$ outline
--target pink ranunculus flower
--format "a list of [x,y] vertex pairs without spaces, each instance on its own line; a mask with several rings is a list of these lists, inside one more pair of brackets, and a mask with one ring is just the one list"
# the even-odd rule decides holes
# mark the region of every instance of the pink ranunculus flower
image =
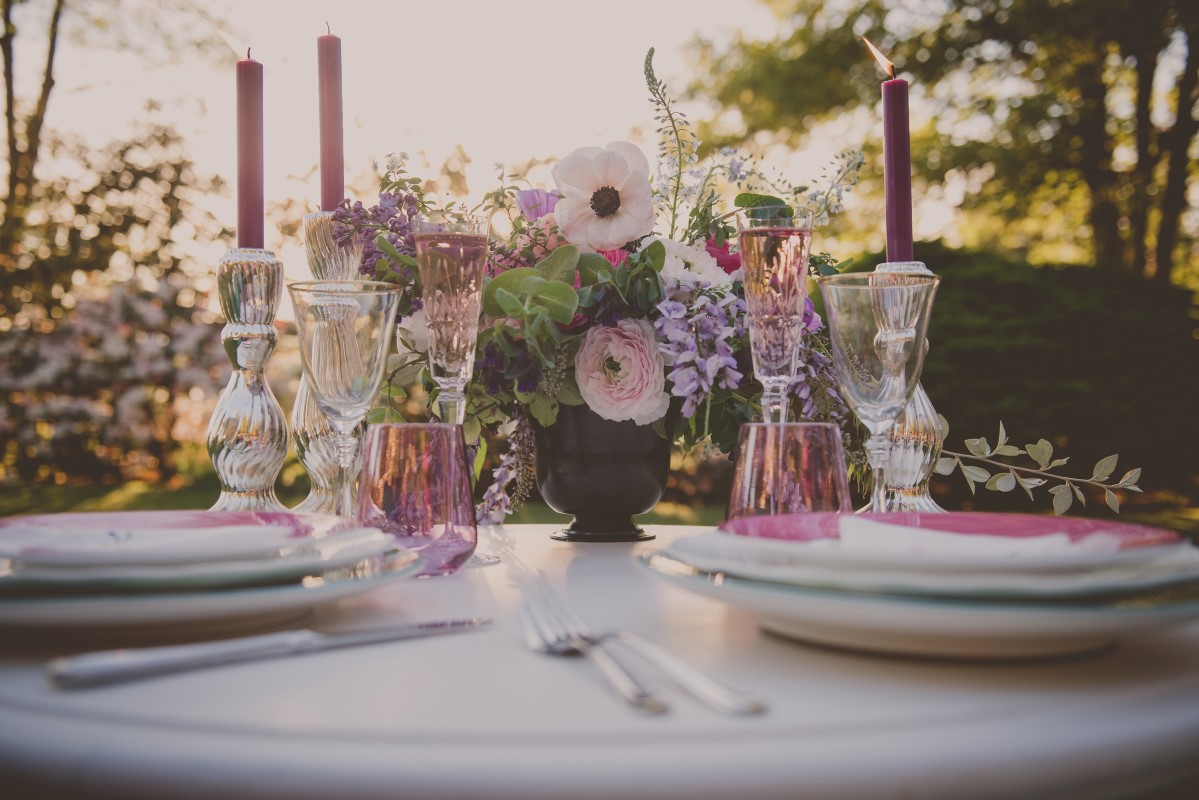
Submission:
[[714,257],[719,267],[727,274],[731,274],[741,268],[741,257],[739,253],[730,253],[730,242],[726,240],[724,244],[720,246],[716,245],[714,236],[706,242],[706,249],[709,254]]
[[671,398],[665,390],[664,360],[658,348],[653,328],[646,320],[623,319],[613,327],[597,326],[587,332],[575,360],[576,376],[581,396],[589,407],[602,418],[614,421],[630,420],[639,425],[647,425],[664,416]]
[[558,162],[551,171],[561,197],[554,209],[562,233],[572,244],[600,251],[614,249],[648,234],[655,224],[648,160],[636,146],[628,142],[612,142],[606,148],[586,147],[577,149]]

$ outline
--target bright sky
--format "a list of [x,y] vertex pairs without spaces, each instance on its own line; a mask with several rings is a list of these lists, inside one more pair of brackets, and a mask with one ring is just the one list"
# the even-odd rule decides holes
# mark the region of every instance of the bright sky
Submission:
[[[779,24],[764,3],[748,0],[696,3],[692,0],[614,0],[587,4],[565,0],[518,0],[445,3],[407,1],[221,0],[206,5],[221,21],[224,32],[253,47],[254,57],[265,64],[266,192],[268,205],[295,198],[306,211],[319,205],[316,42],[328,23],[343,42],[347,192],[370,204],[374,161],[383,161],[389,153],[408,152],[412,171],[431,176],[461,143],[468,155],[469,202],[495,186],[495,162],[516,166],[534,158],[559,158],[577,147],[626,138],[642,146],[653,163],[657,139],[641,68],[647,48],[656,47],[656,72],[679,94],[692,77],[687,45],[700,36],[722,43],[739,30],[756,40],[773,37]],[[164,102],[164,114],[183,133],[201,174],[219,174],[233,181],[236,174],[234,52],[224,61],[185,56],[182,63],[150,69],[140,52],[84,49],[64,40],[49,125],[93,137],[98,144],[124,134],[150,98]],[[772,153],[772,164],[796,182],[816,177],[835,152],[881,133],[881,122],[862,109],[830,130],[801,153]],[[277,249],[292,279],[308,276],[299,246],[284,241],[268,218],[267,246]],[[213,199],[213,209],[231,224],[236,217],[232,187],[226,197]],[[215,264],[223,249],[216,245],[203,251],[202,258]],[[710,108],[683,106],[695,120],[710,115]],[[548,167],[531,177],[552,186]],[[30,49],[24,57],[36,63],[38,53]]]

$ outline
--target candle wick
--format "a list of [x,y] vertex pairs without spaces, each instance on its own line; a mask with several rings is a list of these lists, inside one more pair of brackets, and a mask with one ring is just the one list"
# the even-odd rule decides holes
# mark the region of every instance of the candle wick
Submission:
[[896,78],[896,73],[894,64],[888,62],[887,68],[887,72],[889,76],[892,80]]
[[327,33],[329,35],[331,35],[331,28],[328,22],[329,21],[326,21]]
[[251,52],[252,48],[251,47],[247,47],[247,57],[246,55],[247,60],[251,60]]

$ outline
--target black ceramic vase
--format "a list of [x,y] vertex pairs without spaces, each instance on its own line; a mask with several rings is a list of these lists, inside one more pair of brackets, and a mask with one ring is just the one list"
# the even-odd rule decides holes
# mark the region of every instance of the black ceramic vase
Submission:
[[614,422],[598,416],[585,405],[571,406],[561,405],[555,424],[545,428],[535,425],[537,452],[537,480],[542,497],[553,510],[575,517],[569,527],[554,534],[552,538],[575,542],[622,542],[641,541],[655,538],[633,523],[632,515],[648,512],[663,495],[669,471],[671,442],[657,434],[652,425],[640,426],[630,421]]

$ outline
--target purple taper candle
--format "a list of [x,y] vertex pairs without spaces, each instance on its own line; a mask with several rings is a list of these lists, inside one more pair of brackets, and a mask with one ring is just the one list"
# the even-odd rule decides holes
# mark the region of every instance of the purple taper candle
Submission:
[[913,245],[910,136],[909,126],[908,81],[895,77],[895,65],[863,37],[866,44],[887,73],[890,79],[883,82],[882,91],[884,126],[884,169],[886,209],[887,262],[902,262],[914,260]]
[[318,55],[320,148],[321,210],[331,211],[337,208],[344,197],[344,157],[341,40],[330,33],[318,37]]
[[238,219],[237,236],[239,248],[264,248],[264,165],[263,116],[263,65],[251,58],[248,50],[245,58],[236,63],[237,93]]

